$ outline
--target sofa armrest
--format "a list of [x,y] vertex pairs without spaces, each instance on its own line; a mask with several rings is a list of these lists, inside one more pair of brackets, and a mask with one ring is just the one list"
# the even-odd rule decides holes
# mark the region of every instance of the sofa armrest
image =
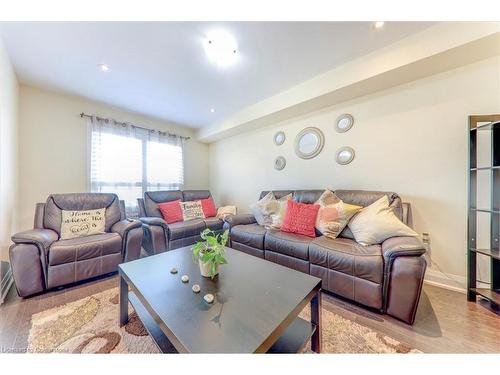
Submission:
[[253,214],[239,214],[235,215],[229,215],[224,218],[224,222],[229,226],[229,228],[233,227],[237,225],[243,225],[255,223],[257,222]]
[[421,240],[417,237],[405,236],[399,237],[393,237],[386,240],[382,243],[382,252],[386,265],[390,265],[394,259],[400,256],[420,256],[424,254],[426,250]]
[[152,226],[161,226],[167,230],[168,230],[168,225],[166,221],[162,218],[156,217],[140,217],[139,220],[144,224]]
[[140,228],[142,225],[140,221],[138,220],[125,219],[120,221],[119,221],[112,226],[111,228],[111,232],[117,233],[123,238],[125,238],[128,232],[133,229],[136,228]]
[[15,244],[35,244],[43,250],[45,250],[49,248],[51,244],[59,239],[59,235],[55,231],[48,229],[33,229],[14,234],[11,238]]

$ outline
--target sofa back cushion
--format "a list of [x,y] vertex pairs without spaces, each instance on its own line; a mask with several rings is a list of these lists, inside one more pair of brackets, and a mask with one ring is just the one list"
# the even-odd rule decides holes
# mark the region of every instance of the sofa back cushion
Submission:
[[181,193],[183,193],[183,201],[186,202],[191,201],[195,201],[210,198],[211,194],[209,190],[185,190]]
[[108,193],[71,193],[67,194],[53,194],[49,196],[45,205],[43,223],[45,228],[53,230],[60,235],[62,219],[62,210],[71,211],[76,211],[93,210],[105,208],[105,231],[109,232],[112,225],[113,225],[121,219],[120,203],[116,194]]
[[[290,194],[292,194],[294,202],[297,202],[309,204],[314,204],[319,198],[324,191],[324,190],[271,190],[277,200],[278,199],[282,198]],[[260,200],[270,192],[271,191],[262,191],[260,195]]]
[[147,217],[157,217],[162,218],[162,215],[158,206],[159,203],[164,203],[178,200],[183,201],[183,196],[182,191],[178,190],[172,190],[170,191],[152,191],[144,193],[144,206],[145,212]]

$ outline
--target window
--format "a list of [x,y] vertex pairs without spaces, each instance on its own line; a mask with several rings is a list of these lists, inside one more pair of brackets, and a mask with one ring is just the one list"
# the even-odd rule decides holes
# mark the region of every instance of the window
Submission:
[[128,129],[118,128],[119,132],[108,124],[92,124],[91,135],[90,187],[92,192],[108,192],[117,194],[120,199],[125,201],[128,216],[138,216],[137,198],[142,197],[145,191],[182,189],[183,181],[183,147],[181,137],[167,136],[163,137],[157,132],[153,133],[143,129],[132,127]]

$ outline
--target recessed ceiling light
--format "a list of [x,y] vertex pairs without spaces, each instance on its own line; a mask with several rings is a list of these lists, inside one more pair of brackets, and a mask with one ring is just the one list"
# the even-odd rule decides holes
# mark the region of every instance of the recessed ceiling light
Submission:
[[110,67],[108,65],[104,64],[100,64],[98,65],[101,71],[106,72],[110,71]]
[[234,37],[230,34],[222,30],[214,30],[207,33],[204,43],[204,48],[207,55],[210,60],[211,61],[219,66],[224,67],[233,64],[237,59],[237,43]]
[[378,29],[383,27],[385,22],[383,21],[376,21],[374,24],[375,28],[377,28]]
[[211,113],[215,113],[217,111],[213,108],[211,108],[210,111]]

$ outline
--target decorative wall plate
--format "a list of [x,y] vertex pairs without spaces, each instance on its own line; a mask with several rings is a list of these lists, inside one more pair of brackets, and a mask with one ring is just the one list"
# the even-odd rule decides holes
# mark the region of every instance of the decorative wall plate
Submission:
[[274,168],[277,170],[282,170],[285,168],[286,164],[286,159],[282,156],[278,156],[275,160],[274,164]]
[[318,155],[321,151],[324,145],[324,136],[320,129],[313,127],[309,127],[302,130],[297,136],[295,140],[295,151],[298,156],[303,159],[309,159],[313,158]]
[[279,131],[274,135],[273,140],[275,145],[281,145],[285,142],[286,138],[285,134],[283,131]]
[[354,119],[352,115],[348,114],[343,114],[336,119],[335,127],[337,132],[341,133],[346,132],[352,128],[354,121]]
[[347,147],[342,147],[337,150],[336,155],[336,161],[338,164],[345,165],[351,163],[355,156],[355,152],[353,148],[346,146]]

